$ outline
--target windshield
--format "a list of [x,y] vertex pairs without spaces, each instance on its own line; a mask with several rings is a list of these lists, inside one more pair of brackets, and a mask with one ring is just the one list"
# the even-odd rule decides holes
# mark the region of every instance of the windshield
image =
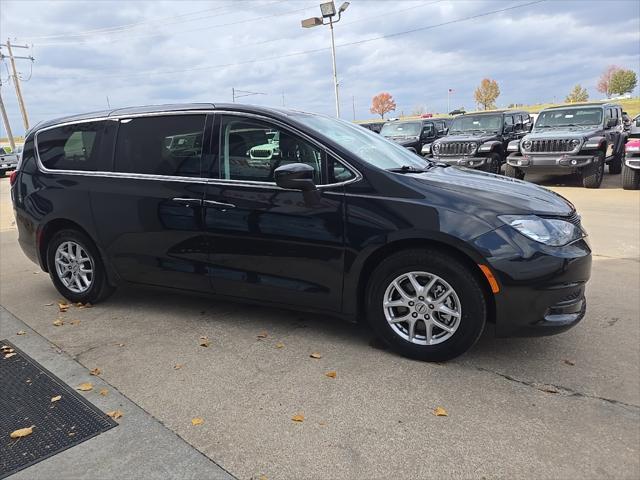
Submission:
[[464,115],[453,120],[450,130],[450,133],[461,132],[484,131],[497,132],[501,130],[502,126],[502,115]]
[[579,108],[557,109],[540,112],[534,128],[549,127],[585,126],[601,125],[602,117],[603,112],[601,108],[597,107],[592,107],[588,108]]
[[393,122],[391,123],[386,123],[382,128],[380,134],[386,137],[396,137],[419,136],[421,129],[421,122]]
[[422,170],[428,166],[428,162],[405,148],[369,130],[342,120],[321,115],[298,113],[293,115],[296,120],[330,139],[365,162],[382,169],[393,169],[407,166]]

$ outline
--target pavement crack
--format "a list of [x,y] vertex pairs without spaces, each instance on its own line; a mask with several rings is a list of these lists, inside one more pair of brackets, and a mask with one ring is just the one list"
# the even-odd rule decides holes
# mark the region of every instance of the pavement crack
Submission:
[[476,367],[477,370],[493,374],[512,382],[536,389],[543,392],[553,394],[570,397],[577,397],[601,401],[616,405],[636,411],[640,410],[640,405],[632,404],[617,400],[576,391],[570,388],[552,384],[547,384],[522,380],[500,372],[481,367]]

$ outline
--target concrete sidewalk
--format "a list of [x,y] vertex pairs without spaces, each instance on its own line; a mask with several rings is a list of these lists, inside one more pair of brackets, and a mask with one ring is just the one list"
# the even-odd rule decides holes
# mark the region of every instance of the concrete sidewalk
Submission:
[[[90,375],[88,370],[0,306],[0,338],[6,338],[50,371],[72,387],[84,382],[91,382],[95,385],[92,391],[82,394],[103,411],[120,410],[124,415],[119,421],[119,426],[64,451],[15,474],[12,479],[34,480],[54,478],[67,479],[168,479],[234,479],[231,475],[186,442],[109,384],[98,377]],[[98,392],[105,387],[109,393],[102,397]],[[28,333],[19,336],[15,333],[22,330]]]

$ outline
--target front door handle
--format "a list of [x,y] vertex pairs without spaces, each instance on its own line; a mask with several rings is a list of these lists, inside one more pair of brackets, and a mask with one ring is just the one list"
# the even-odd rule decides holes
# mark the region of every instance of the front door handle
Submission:
[[172,202],[189,207],[201,207],[202,205],[202,199],[192,198],[182,198],[176,197],[171,200]]
[[236,207],[236,205],[228,203],[220,202],[209,200],[204,200],[203,202],[206,207],[208,207],[223,211]]

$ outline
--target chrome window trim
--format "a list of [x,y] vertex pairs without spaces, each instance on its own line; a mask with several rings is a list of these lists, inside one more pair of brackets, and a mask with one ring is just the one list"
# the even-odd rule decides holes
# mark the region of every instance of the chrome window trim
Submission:
[[360,172],[331,149],[305,134],[298,129],[276,119],[262,115],[245,112],[226,110],[195,110],[163,111],[124,115],[104,116],[58,123],[37,130],[34,134],[34,146],[38,168],[41,173],[50,174],[57,174],[77,176],[88,176],[114,178],[123,178],[139,180],[172,181],[187,183],[223,185],[245,185],[260,188],[278,189],[285,191],[296,191],[279,187],[273,182],[267,182],[210,178],[173,176],[106,171],[94,171],[51,169],[44,166],[40,157],[38,142],[38,135],[42,132],[65,126],[104,121],[119,121],[123,119],[156,116],[200,114],[228,114],[238,116],[243,116],[276,123],[302,137],[322,150],[332,155],[355,175],[355,178],[342,182],[318,185],[317,189],[324,189],[342,186],[359,181],[364,177]]

